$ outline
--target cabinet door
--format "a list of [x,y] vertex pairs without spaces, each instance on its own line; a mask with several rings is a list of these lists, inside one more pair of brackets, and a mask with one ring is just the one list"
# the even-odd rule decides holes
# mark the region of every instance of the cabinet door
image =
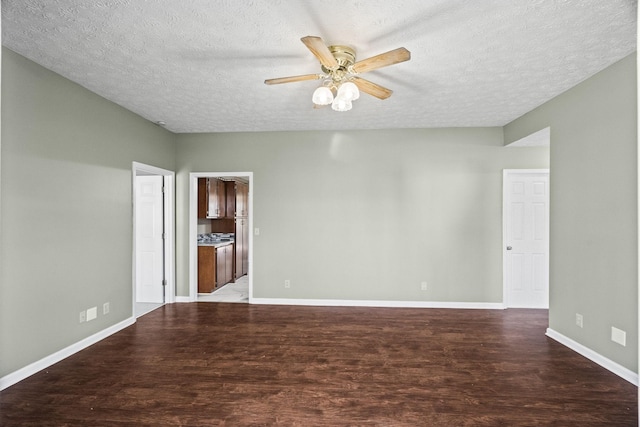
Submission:
[[235,278],[237,279],[248,273],[248,220],[245,218],[236,218],[235,236],[235,240],[234,244],[236,245],[235,252]]
[[236,216],[243,217],[248,216],[248,185],[244,183],[240,182],[236,182]]
[[216,285],[215,251],[213,247],[207,246],[198,246],[198,292],[205,293],[209,293],[213,291]]
[[244,224],[242,236],[242,274],[244,275],[249,273],[249,221],[245,219],[243,221]]
[[249,235],[248,220],[243,218],[243,223],[242,246],[242,275],[248,274],[248,267]]
[[226,264],[226,254],[225,247],[220,247],[216,248],[216,287],[220,287],[227,283],[225,281],[226,270],[225,272]]
[[233,279],[233,244],[228,245],[216,248],[216,287],[220,287],[232,281]]
[[225,204],[226,210],[225,218],[233,218],[237,215],[236,208],[236,181],[225,181],[225,185],[226,199]]
[[233,281],[233,245],[224,246],[225,250],[225,283]]
[[198,178],[198,204],[197,208],[198,212],[198,217],[203,219],[207,217],[207,210],[208,206],[207,195],[208,190],[207,189],[207,178]]
[[224,218],[225,216],[226,194],[224,181],[214,178],[208,178],[207,181],[208,205],[207,212],[207,218]]
[[217,218],[219,211],[219,206],[217,194],[217,179],[207,178],[207,205],[208,203],[207,212],[207,218]]
[[242,218],[237,218],[235,226],[235,243],[234,241],[235,249],[235,280],[243,276],[242,269],[242,262],[243,240],[243,232],[244,234],[243,225],[246,220]]
[[221,180],[216,180],[217,192],[218,214],[217,218],[224,218],[227,216],[226,211],[226,189],[225,182]]

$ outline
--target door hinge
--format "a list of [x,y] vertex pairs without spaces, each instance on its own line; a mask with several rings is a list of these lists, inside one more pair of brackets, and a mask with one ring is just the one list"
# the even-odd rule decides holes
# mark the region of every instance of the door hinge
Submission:
[[167,281],[168,280],[164,279],[162,281],[162,286],[167,286]]

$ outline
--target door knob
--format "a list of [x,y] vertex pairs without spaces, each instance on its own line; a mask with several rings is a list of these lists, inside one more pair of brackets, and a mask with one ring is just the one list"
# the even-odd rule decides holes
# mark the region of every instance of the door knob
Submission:
[[512,250],[512,247],[511,246],[507,246],[506,249],[508,250]]

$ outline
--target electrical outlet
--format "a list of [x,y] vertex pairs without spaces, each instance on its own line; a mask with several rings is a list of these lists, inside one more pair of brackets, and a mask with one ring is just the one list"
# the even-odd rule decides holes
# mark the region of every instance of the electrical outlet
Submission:
[[626,332],[612,326],[611,329],[611,340],[623,346],[626,346]]
[[260,230],[257,226],[254,230],[254,235],[258,236],[259,234],[260,236]]
[[581,328],[583,328],[583,315],[576,313],[576,325]]
[[291,286],[291,284],[290,279],[289,281],[288,279],[284,281],[284,287],[286,288],[290,288]]
[[87,312],[86,318],[87,322],[97,318],[97,307],[94,307],[87,309],[86,314]]
[[105,315],[109,313],[110,311],[110,304],[109,302],[105,302],[103,305],[103,315]]
[[421,282],[421,290],[423,291],[427,291],[428,287],[428,285],[426,281],[422,281],[424,282]]
[[87,311],[83,310],[79,313],[79,323],[83,323],[86,322],[86,312]]

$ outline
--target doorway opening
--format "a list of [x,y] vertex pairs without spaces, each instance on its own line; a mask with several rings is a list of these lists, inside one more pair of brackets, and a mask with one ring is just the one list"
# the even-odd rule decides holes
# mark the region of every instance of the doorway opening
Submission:
[[253,257],[253,172],[210,172],[208,173],[191,173],[189,182],[190,190],[189,221],[189,301],[214,302],[239,302],[250,303],[253,295],[252,265]]
[[133,161],[132,172],[133,225],[133,270],[132,277],[133,289],[132,296],[134,316],[137,318],[167,303],[175,303],[175,279],[174,244],[175,217],[173,208],[174,204],[175,182],[174,172]]

